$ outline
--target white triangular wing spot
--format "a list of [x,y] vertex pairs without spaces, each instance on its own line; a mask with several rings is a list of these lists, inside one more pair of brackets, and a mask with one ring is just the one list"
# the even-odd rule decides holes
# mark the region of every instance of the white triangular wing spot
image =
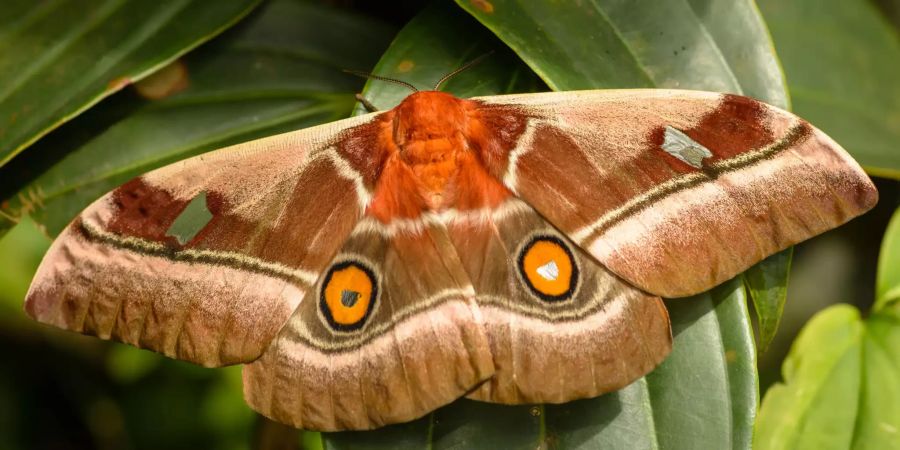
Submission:
[[559,270],[557,265],[555,261],[552,260],[537,268],[537,272],[540,276],[549,281],[556,281],[559,275]]
[[713,155],[711,151],[691,138],[681,131],[670,126],[666,126],[662,147],[665,151],[686,163],[696,168],[701,168],[703,158],[713,157]]

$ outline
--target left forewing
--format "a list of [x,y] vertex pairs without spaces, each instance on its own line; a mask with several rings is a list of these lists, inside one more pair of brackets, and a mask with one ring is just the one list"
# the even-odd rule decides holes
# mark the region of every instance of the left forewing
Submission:
[[167,166],[132,180],[93,203],[63,231],[44,258],[26,298],[26,312],[36,319],[62,328],[119,341],[208,366],[246,362],[258,357],[346,238],[361,215],[370,188],[344,144],[374,119],[367,116],[245,143]]

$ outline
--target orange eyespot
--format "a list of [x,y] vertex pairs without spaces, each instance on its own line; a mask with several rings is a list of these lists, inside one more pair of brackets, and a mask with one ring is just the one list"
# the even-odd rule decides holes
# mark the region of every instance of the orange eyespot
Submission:
[[518,260],[519,269],[524,280],[530,289],[540,298],[547,301],[559,301],[569,299],[574,292],[577,281],[578,271],[572,252],[562,240],[553,236],[536,236],[522,250]]
[[333,265],[327,273],[323,283],[320,298],[320,307],[324,316],[331,327],[339,331],[351,331],[361,328],[371,313],[377,296],[377,287],[373,272],[367,267],[357,261],[347,261]]

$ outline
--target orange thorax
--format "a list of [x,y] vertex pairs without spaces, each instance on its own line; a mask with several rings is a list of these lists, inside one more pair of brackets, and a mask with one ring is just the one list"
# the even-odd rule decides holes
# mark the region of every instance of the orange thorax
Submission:
[[460,99],[446,93],[434,91],[425,91],[412,94],[403,100],[397,107],[383,115],[380,144],[387,148],[387,156],[368,211],[385,224],[398,217],[413,218],[426,211],[440,211],[449,209],[466,210],[496,206],[509,195],[508,190],[486,171],[477,150],[483,146],[478,133],[472,131],[480,129],[473,101]]

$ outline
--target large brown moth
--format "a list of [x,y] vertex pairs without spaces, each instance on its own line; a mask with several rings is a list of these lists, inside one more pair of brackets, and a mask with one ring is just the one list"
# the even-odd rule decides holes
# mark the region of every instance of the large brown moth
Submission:
[[682,297],[708,290],[775,252],[848,221],[875,205],[878,193],[858,165],[828,136],[790,113],[742,96],[675,90],[611,90],[510,95],[463,99],[438,91],[414,92],[395,108],[233,146],[167,166],[134,179],[93,203],[62,232],[44,259],[26,299],[26,312],[41,322],[138,346],[206,366],[244,363],[244,395],[250,406],[272,419],[301,428],[321,430],[366,429],[415,419],[462,396],[497,403],[559,403],[618,390],[653,369],[671,350],[669,317],[660,297]]

